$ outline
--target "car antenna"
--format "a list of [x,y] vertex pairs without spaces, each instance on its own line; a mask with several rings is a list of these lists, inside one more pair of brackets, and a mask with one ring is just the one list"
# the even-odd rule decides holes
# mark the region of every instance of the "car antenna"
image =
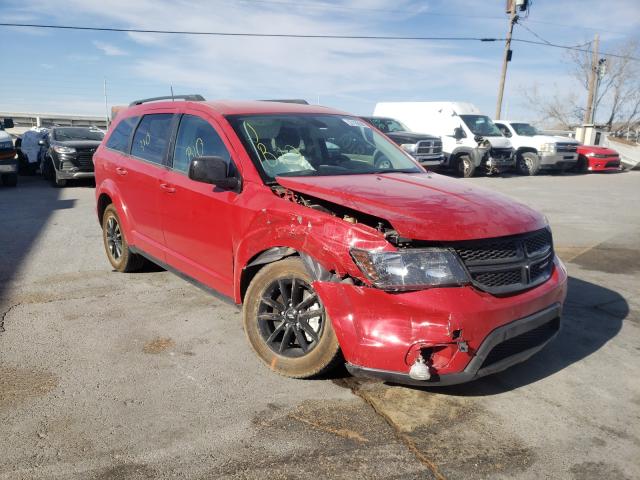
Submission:
[[172,85],[170,85],[170,88],[172,101],[175,101],[173,89]]

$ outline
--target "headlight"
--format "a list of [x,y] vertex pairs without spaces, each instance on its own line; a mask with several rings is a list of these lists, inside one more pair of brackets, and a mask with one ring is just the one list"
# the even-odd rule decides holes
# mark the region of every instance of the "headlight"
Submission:
[[65,154],[75,153],[76,152],[75,148],[71,147],[63,146],[53,146],[53,148],[56,153]]
[[406,151],[410,153],[415,153],[417,150],[417,144],[401,144],[400,146]]
[[466,272],[457,256],[448,250],[432,248],[414,249],[393,252],[374,252],[356,249],[351,250],[352,257],[359,268],[375,287],[387,290],[414,290],[432,287],[461,285],[469,282]]
[[544,143],[546,144],[542,144],[540,148],[540,152],[545,153],[555,153],[556,151],[556,144],[554,143]]

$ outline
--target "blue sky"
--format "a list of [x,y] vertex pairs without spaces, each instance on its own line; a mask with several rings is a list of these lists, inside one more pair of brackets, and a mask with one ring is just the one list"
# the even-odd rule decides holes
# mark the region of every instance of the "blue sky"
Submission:
[[[0,27],[0,42],[3,52],[3,72],[0,90],[0,111],[34,111],[64,113],[104,114],[103,82],[106,78],[109,105],[127,103],[133,99],[168,94],[172,84],[175,93],[201,93],[209,99],[301,98],[360,114],[371,114],[376,101],[470,101],[493,116],[503,48],[503,43],[292,39],[220,37],[201,37],[27,29]],[[4,22],[38,23],[156,29],[241,32],[364,35],[504,37],[507,25],[503,0],[386,0],[221,0],[201,1],[179,0],[73,0],[68,2],[0,0],[0,18]],[[598,1],[590,0],[535,0],[525,25],[550,42],[574,45],[591,40],[596,32],[602,34],[602,49],[614,52],[640,32],[640,5],[637,0]],[[540,92],[575,92],[579,85],[568,73],[566,53],[559,49],[515,43],[513,60],[509,66],[503,116],[536,119],[522,98],[521,90],[537,85]],[[537,40],[528,30],[516,25],[514,37]]]

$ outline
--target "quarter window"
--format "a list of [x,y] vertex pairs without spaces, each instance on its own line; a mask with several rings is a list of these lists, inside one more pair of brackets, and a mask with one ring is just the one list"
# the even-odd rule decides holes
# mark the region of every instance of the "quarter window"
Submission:
[[181,119],[175,146],[173,161],[173,169],[186,173],[193,158],[204,156],[216,156],[222,158],[230,164],[230,155],[222,140],[213,127],[205,120],[197,116],[185,114]]
[[106,144],[107,148],[125,153],[128,153],[129,143],[133,129],[138,121],[139,117],[135,116],[122,119],[117,125],[111,134]]
[[131,152],[132,155],[156,164],[162,164],[165,154],[171,132],[172,114],[150,114],[143,117],[138,127],[134,136]]

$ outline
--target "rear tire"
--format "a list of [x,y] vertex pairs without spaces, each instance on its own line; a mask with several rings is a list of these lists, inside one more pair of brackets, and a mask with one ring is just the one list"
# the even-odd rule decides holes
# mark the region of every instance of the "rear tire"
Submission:
[[132,253],[130,249],[122,228],[118,214],[112,203],[105,208],[102,220],[103,240],[107,257],[114,269],[122,273],[135,271],[140,269],[144,263],[144,259],[142,256]]
[[469,178],[473,176],[475,172],[476,167],[469,155],[461,155],[457,158],[456,165],[456,171],[459,177],[465,178]]
[[334,368],[341,358],[339,345],[329,317],[312,285],[313,281],[300,259],[293,257],[269,264],[262,268],[253,279],[245,296],[243,311],[243,324],[248,341],[259,358],[276,373],[293,378],[309,378],[325,373]]
[[532,152],[524,152],[518,154],[517,160],[516,167],[518,174],[528,176],[534,176],[539,172],[540,168],[540,161],[539,156]]

